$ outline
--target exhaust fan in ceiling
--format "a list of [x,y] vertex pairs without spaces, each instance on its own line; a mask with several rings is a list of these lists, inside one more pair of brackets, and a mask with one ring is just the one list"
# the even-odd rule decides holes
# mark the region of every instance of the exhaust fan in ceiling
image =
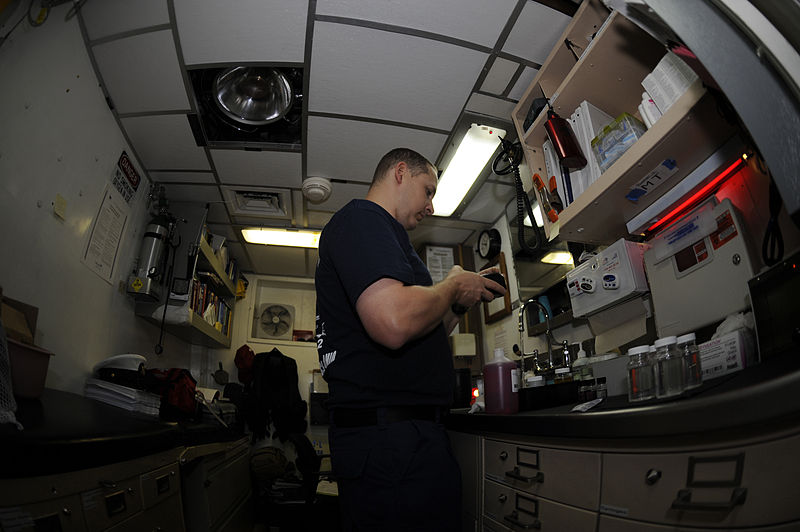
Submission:
[[302,103],[303,97],[303,69],[298,67],[231,66],[189,70],[198,113],[188,116],[198,146],[227,147],[275,148],[301,150]]

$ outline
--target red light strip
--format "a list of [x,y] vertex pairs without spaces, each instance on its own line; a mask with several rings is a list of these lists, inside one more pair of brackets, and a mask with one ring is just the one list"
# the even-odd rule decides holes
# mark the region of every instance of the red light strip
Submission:
[[650,234],[654,232],[658,229],[666,226],[692,207],[699,203],[707,197],[706,194],[711,190],[720,184],[726,179],[731,176],[745,163],[740,157],[727,168],[698,191],[654,224],[646,229],[646,233]]

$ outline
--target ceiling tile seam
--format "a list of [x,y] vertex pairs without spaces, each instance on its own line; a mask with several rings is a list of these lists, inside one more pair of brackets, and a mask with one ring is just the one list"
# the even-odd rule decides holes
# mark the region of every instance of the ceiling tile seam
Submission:
[[520,64],[517,69],[515,73],[511,78],[507,86],[502,94],[504,97],[508,97],[511,91],[516,85],[523,73],[526,67],[525,65]]
[[353,18],[327,15],[316,15],[316,21],[360,27],[421,38],[440,42],[470,49],[486,53],[491,53],[491,48],[472,42],[432,32],[406,27]]
[[267,146],[255,145],[251,145],[246,141],[242,141],[240,142],[233,142],[228,145],[223,144],[207,146],[210,150],[227,151],[269,152],[294,153],[300,152],[300,150],[295,148],[296,144],[280,145],[274,143]]
[[127,147],[131,154],[138,164],[139,169],[148,182],[149,187],[152,187],[154,182],[144,165],[135,147],[122,123],[111,98],[99,69],[97,62],[92,49],[89,44],[88,31],[82,14],[82,10],[79,9],[77,13],[78,22],[81,34],[83,38],[85,50],[94,72],[97,81],[111,113],[126,143]]
[[148,171],[152,172],[173,173],[194,173],[213,174],[213,172],[209,170],[187,169],[163,168],[148,168]]
[[537,3],[544,6],[560,12],[571,17],[577,12],[579,5],[569,0],[531,0]]
[[485,91],[479,90],[475,91],[474,90],[474,94],[477,94],[498,99],[511,103],[517,103],[517,100],[514,100],[510,98],[501,96],[497,94],[491,93]]
[[156,182],[160,185],[187,185],[207,187],[219,187],[218,183],[200,182],[178,181],[162,181],[160,180]]
[[448,147],[453,139],[456,127],[462,120],[468,103],[472,93],[477,91],[481,87],[497,57],[501,57],[500,52],[524,7],[527,0],[518,0],[517,3],[509,16],[494,45],[470,93],[467,97],[449,135],[440,152],[436,160],[438,166],[447,151]]
[[155,116],[185,115],[194,112],[190,109],[181,109],[179,110],[170,110],[148,111],[144,111],[125,113],[118,113],[119,119]]
[[225,68],[233,65],[238,66],[263,67],[288,68],[304,68],[306,63],[302,62],[263,61],[227,61],[225,62],[198,63],[186,64],[187,71],[199,70],[217,68]]
[[172,29],[170,22],[162,24],[129,30],[106,36],[93,40],[88,41],[88,44],[93,47],[115,41],[131,37],[159,31]]
[[194,92],[191,88],[191,83],[184,60],[184,57],[177,27],[177,17],[174,5],[174,0],[167,0],[167,4],[170,21],[170,27],[172,34],[173,40],[176,50],[176,55],[179,65],[179,67],[184,84],[184,88],[190,107],[192,113],[198,113],[198,107],[194,98]]
[[372,123],[417,130],[445,135],[449,135],[450,131],[417,124],[413,124],[377,118],[368,117],[324,112],[318,111],[309,111],[307,115],[315,117],[338,119],[345,120]]
[[311,65],[314,25],[316,10],[316,0],[309,0],[307,15],[304,56],[303,69],[303,102],[301,110],[301,179],[304,180],[307,176],[308,166],[307,162],[308,152],[308,114]]
[[541,69],[542,65],[536,62],[511,54],[507,52],[500,51],[497,55],[502,58],[511,61],[519,63],[537,70]]

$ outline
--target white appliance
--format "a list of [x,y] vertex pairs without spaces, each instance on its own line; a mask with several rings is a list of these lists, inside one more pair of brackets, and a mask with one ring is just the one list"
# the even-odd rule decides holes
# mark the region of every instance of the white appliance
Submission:
[[653,239],[651,249],[645,253],[645,263],[650,285],[656,325],[659,336],[680,335],[724,319],[727,315],[749,308],[748,282],[754,275],[757,255],[750,245],[737,212],[730,200],[726,199],[716,205],[706,203],[688,214]]
[[648,285],[643,266],[643,255],[648,246],[644,244],[631,242],[621,239],[566,274],[567,285],[574,317],[586,316],[600,311],[641,294],[648,292]]

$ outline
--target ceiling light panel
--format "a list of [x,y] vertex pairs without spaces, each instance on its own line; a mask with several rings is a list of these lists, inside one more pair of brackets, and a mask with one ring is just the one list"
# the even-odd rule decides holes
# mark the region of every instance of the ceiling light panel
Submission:
[[308,2],[277,0],[238,0],[234,2],[220,2],[216,0],[174,0],[177,24],[184,60],[187,65],[214,63],[272,62],[303,63],[305,42],[306,24],[308,13]]
[[211,170],[204,149],[197,146],[186,116],[182,114],[164,115],[126,117],[119,119],[123,126],[142,163],[146,168],[162,170],[168,169],[183,170]]
[[134,2],[127,0],[104,0],[100,1],[86,2],[81,6],[80,13],[86,28],[89,40],[94,40],[128,31],[169,23],[170,22],[167,3],[162,0],[138,0]]
[[519,64],[499,57],[496,57],[480,89],[482,92],[486,92],[498,95],[502,94],[508,85],[511,79],[518,69]]
[[543,63],[570,21],[571,17],[537,2],[528,1],[525,5],[503,47],[504,52],[541,64]]
[[309,110],[382,119],[448,130],[453,126],[489,54],[437,41],[367,28],[320,22],[314,25],[314,34],[309,95]]
[[179,110],[189,110],[190,106],[183,81],[171,30],[161,30],[132,36],[95,45],[92,49],[103,82],[119,114]]
[[170,182],[193,183],[215,183],[213,173],[209,172],[197,172],[175,171],[150,171],[149,174],[152,179],[157,182]]
[[483,0],[440,0],[434,3],[427,0],[408,0],[403,2],[350,0],[317,0],[316,15],[333,15],[416,29],[470,42],[493,48],[515,5],[517,0],[494,0],[490,2]]
[[406,147],[416,150],[434,163],[448,135],[408,128],[369,122],[310,116],[308,120],[307,149],[307,167],[309,175],[320,175],[333,179],[370,183],[376,166],[383,155],[392,149],[398,147]]
[[531,67],[526,67],[512,88],[509,92],[508,97],[515,100],[520,100],[525,92],[531,84],[536,75],[540,71]]
[[210,152],[213,160],[221,183],[242,185],[277,186],[283,187],[300,188],[302,184],[302,154],[295,152],[260,151],[230,150],[212,149]]
[[508,120],[515,106],[513,102],[478,93],[473,93],[468,101],[466,105],[466,110],[477,113],[490,116],[497,117],[503,120]]

